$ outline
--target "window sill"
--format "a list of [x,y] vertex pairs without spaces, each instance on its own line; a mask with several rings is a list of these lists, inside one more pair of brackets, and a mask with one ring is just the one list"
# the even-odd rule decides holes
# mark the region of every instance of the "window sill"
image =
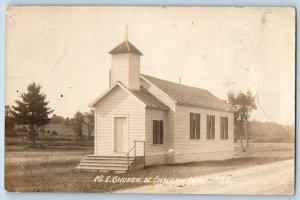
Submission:
[[164,146],[166,144],[151,144],[151,146]]

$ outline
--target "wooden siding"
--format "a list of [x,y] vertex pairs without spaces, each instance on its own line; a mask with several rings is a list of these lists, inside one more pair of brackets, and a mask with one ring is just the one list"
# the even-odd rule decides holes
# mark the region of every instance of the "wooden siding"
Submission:
[[[166,150],[175,149],[175,135],[174,137],[175,131],[175,104],[169,97],[154,86],[142,79],[141,81],[141,85],[145,88],[151,93],[155,96],[166,105],[170,108],[167,112],[166,115],[166,137],[164,138],[166,143]],[[174,155],[169,155],[168,154],[166,163],[174,163],[175,161],[175,159]]]
[[128,86],[129,82],[129,55],[125,53],[123,54],[118,54],[112,55],[112,60],[111,77],[111,81],[112,81],[111,85],[112,85],[116,82],[119,81],[125,85],[126,86]]
[[140,56],[139,56],[135,54],[130,53],[129,56],[129,86],[128,88],[132,90],[140,90]]
[[[184,106],[180,105],[176,105],[175,126],[175,137],[176,145],[175,154],[175,163],[198,161],[205,160],[221,160],[225,159],[232,158],[233,154],[234,140],[234,124],[233,113],[213,110],[194,107]],[[190,112],[196,113],[200,113],[200,139],[190,139]],[[207,139],[206,131],[207,125],[207,115],[215,115],[215,139],[211,140]],[[224,140],[220,139],[220,116],[228,117],[228,140]]]
[[[96,112],[96,124],[97,124],[95,132],[96,132],[95,141],[95,155],[105,155],[114,153],[114,117],[127,117],[128,129],[128,151],[134,144],[134,140],[139,140],[144,141],[145,137],[145,106],[141,102],[118,86],[109,94],[95,106]],[[139,145],[137,155],[142,155],[144,154],[142,145]]]
[[112,62],[111,77],[112,85],[117,81],[119,81],[125,85],[125,86],[131,90],[139,90],[140,88],[140,57],[137,55],[130,53],[124,53],[120,54],[116,54],[112,55]]
[[[159,110],[153,109],[146,109],[145,121],[145,125],[146,145],[146,151],[145,149],[146,155],[146,159],[145,161],[146,165],[164,164],[166,163],[165,158],[165,154],[167,153],[166,146],[166,132],[167,128],[166,127],[167,123],[166,118],[166,111]],[[153,120],[162,120],[163,122],[163,139],[164,143],[162,144],[153,144]]]

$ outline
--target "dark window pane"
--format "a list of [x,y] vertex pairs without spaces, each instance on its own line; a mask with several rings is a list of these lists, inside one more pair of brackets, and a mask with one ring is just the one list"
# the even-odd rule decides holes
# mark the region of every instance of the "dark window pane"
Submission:
[[221,139],[228,139],[228,117],[221,117],[220,120],[220,129]]
[[159,120],[153,120],[153,144],[163,144],[163,122],[162,120],[158,121]]
[[207,139],[209,139],[209,115],[207,115],[207,122],[206,126],[207,130]]
[[160,128],[159,132],[160,138],[159,136],[160,140],[160,144],[163,144],[163,121],[162,120],[160,121],[159,130]]
[[211,122],[212,128],[212,138],[210,139],[214,139],[215,137],[215,117],[216,116],[212,115],[212,124]]
[[224,121],[223,123],[224,119],[223,117],[220,117],[220,138],[223,139],[224,139],[224,126],[223,128],[224,125]]
[[195,120],[196,124],[196,139],[200,139],[200,114],[198,113],[197,112]]
[[225,120],[225,139],[228,139],[228,117],[226,117]]
[[194,113],[190,113],[190,139],[194,139]]
[[159,124],[157,120],[153,120],[153,144],[158,144],[158,136]]
[[215,116],[213,115],[207,115],[207,139],[214,139],[215,137]]

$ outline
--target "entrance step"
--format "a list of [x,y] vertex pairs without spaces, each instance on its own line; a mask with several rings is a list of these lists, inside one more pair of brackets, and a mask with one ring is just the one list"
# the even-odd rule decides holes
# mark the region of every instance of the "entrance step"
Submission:
[[131,168],[134,162],[135,158],[133,157],[129,157],[122,155],[102,155],[104,156],[96,155],[86,155],[77,167],[78,169],[87,170],[94,170],[104,172],[125,173]]

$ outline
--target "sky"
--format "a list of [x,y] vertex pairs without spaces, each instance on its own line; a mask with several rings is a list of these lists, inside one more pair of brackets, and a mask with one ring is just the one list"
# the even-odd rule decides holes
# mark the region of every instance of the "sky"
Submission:
[[107,53],[125,39],[125,28],[127,24],[129,41],[137,47],[143,54],[141,61],[141,73],[176,82],[180,79],[182,84],[206,89],[221,99],[226,99],[228,91],[238,92],[250,90],[257,98],[258,109],[252,112],[251,116],[252,120],[275,122],[294,126],[295,110],[295,11],[291,8],[254,8],[162,7],[48,7],[9,7],[6,16],[6,54],[5,83],[5,105],[15,105],[14,101],[20,98],[21,92],[26,92],[27,85],[35,81],[43,86],[42,92],[46,94],[49,106],[55,110],[55,114],[67,117],[72,117],[76,111],[89,111],[89,104],[108,88],[108,76],[111,65],[111,55]]

